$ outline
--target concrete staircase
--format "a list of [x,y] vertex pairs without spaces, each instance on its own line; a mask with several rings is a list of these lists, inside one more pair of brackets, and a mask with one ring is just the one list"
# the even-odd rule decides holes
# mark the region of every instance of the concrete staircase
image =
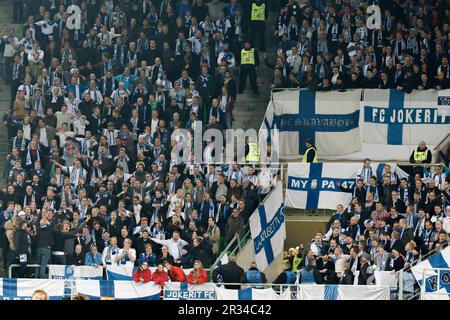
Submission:
[[[253,93],[249,82],[247,82],[247,86],[243,94],[238,95],[233,113],[235,118],[234,125],[235,129],[240,128],[245,130],[252,128],[259,130],[262,123],[267,106],[270,99],[271,90],[270,86],[273,74],[273,70],[265,66],[262,53],[260,51],[259,55],[260,61],[260,65],[257,72],[257,82],[260,94],[259,96],[253,97]],[[274,23],[277,16],[277,12],[270,12],[268,20],[266,24],[266,49],[269,61],[273,61],[276,50],[277,43],[273,35],[274,29]]]

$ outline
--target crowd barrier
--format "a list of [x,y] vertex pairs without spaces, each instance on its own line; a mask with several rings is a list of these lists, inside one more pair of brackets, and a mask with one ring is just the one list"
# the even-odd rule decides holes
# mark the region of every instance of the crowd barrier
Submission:
[[[2,278],[0,282],[0,300],[29,300],[35,290],[40,289],[45,290],[51,300],[73,299],[74,296],[83,296],[90,300],[218,300],[386,300],[390,300],[389,286],[385,285],[357,286],[347,285],[315,285],[243,284],[221,284],[207,283],[199,285],[190,285],[186,283],[167,282],[163,288],[153,282],[143,283],[137,283],[133,281],[117,280],[92,280],[70,279],[28,279]],[[240,289],[226,289],[229,285],[243,287]]]

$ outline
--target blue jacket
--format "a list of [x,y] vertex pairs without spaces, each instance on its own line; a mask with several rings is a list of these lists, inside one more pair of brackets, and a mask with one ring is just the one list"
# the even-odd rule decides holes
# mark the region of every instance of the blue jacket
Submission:
[[94,264],[98,265],[102,265],[102,255],[99,253],[96,254],[95,259],[93,256],[91,252],[88,252],[85,257],[85,265],[88,266],[93,266]]

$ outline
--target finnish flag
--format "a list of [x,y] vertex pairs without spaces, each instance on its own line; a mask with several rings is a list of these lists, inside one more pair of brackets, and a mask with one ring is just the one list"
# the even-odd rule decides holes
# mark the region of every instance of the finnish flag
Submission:
[[402,146],[417,146],[420,141],[425,140],[428,145],[435,145],[445,138],[450,130],[450,118],[444,110],[449,110],[450,90],[437,91],[435,90],[426,90],[414,91],[409,94],[393,89],[388,90],[376,89],[366,89],[364,92],[364,98],[362,104],[362,137],[363,143]]
[[358,167],[354,164],[338,163],[290,163],[288,167],[288,177],[286,195],[286,206],[294,208],[311,209],[323,208],[330,209],[335,209],[338,203],[344,204],[349,203],[352,197],[352,193],[344,193],[336,186],[339,182],[343,187],[351,189],[355,184],[356,171]]
[[31,300],[33,294],[35,290],[40,289],[44,290],[47,293],[50,300],[59,300],[63,299],[65,295],[65,291],[66,281],[64,280],[33,279],[4,278],[0,280],[0,300]]
[[[433,255],[428,259],[419,263],[410,269],[421,287],[424,294],[423,296],[430,299],[442,299],[446,300],[450,299],[450,247],[448,247],[443,250]],[[441,269],[439,274],[438,269]],[[438,280],[438,274],[440,275]]]
[[216,287],[216,294],[217,300],[291,300],[291,292],[289,288],[283,292],[278,295],[272,288],[262,289],[247,288],[238,290],[226,289],[220,286],[221,287]]
[[342,92],[318,92],[307,90],[284,91],[273,93],[273,98],[267,109],[261,129],[271,130],[275,128],[279,129],[279,155],[281,159],[296,159],[306,151],[305,139],[312,139],[318,150],[319,156],[333,156],[353,153],[361,150],[361,140],[359,128],[361,89]]
[[48,265],[49,271],[49,279],[84,279],[101,280],[103,276],[103,268],[99,267],[97,268],[90,266],[85,266],[63,265]]
[[390,287],[387,285],[363,285],[365,286],[357,285],[299,285],[298,300],[390,300]]
[[122,281],[100,280],[76,280],[75,286],[78,294],[87,296],[92,300],[160,300],[160,295],[161,287],[153,282],[143,283],[137,283],[133,281]]
[[254,212],[249,219],[252,239],[254,244],[255,257],[257,265],[260,270],[266,269],[274,260],[277,256],[283,252],[284,246],[284,241],[286,237],[285,223],[284,206],[282,191],[282,184],[279,182],[275,188],[258,208]]
[[133,263],[128,262],[125,264],[119,264],[121,265],[115,264],[107,265],[106,269],[107,275],[107,279],[110,280],[133,280],[133,276],[134,272],[137,268],[138,267],[135,267]]

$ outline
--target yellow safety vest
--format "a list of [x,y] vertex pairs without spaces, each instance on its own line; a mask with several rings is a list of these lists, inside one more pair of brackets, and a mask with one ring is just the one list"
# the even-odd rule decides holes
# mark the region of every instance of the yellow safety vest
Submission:
[[317,157],[317,149],[315,147],[311,147],[307,149],[303,157],[303,161],[301,162],[306,163],[307,163],[307,156],[309,151],[313,150],[315,151],[315,155],[313,161],[313,163],[317,163],[318,162]]
[[418,151],[418,148],[416,148],[414,152],[414,160],[417,161],[422,161],[422,162],[426,160],[427,159],[427,155],[428,149],[427,149],[424,151]]
[[248,143],[249,149],[249,151],[245,159],[247,163],[258,163],[260,159],[260,152],[259,147],[257,143]]
[[242,49],[241,54],[241,64],[246,64],[255,65],[255,59],[254,52],[254,48],[253,48],[249,50]]
[[251,17],[251,21],[265,21],[265,4],[263,3],[259,6],[255,3],[253,3],[252,6]]

